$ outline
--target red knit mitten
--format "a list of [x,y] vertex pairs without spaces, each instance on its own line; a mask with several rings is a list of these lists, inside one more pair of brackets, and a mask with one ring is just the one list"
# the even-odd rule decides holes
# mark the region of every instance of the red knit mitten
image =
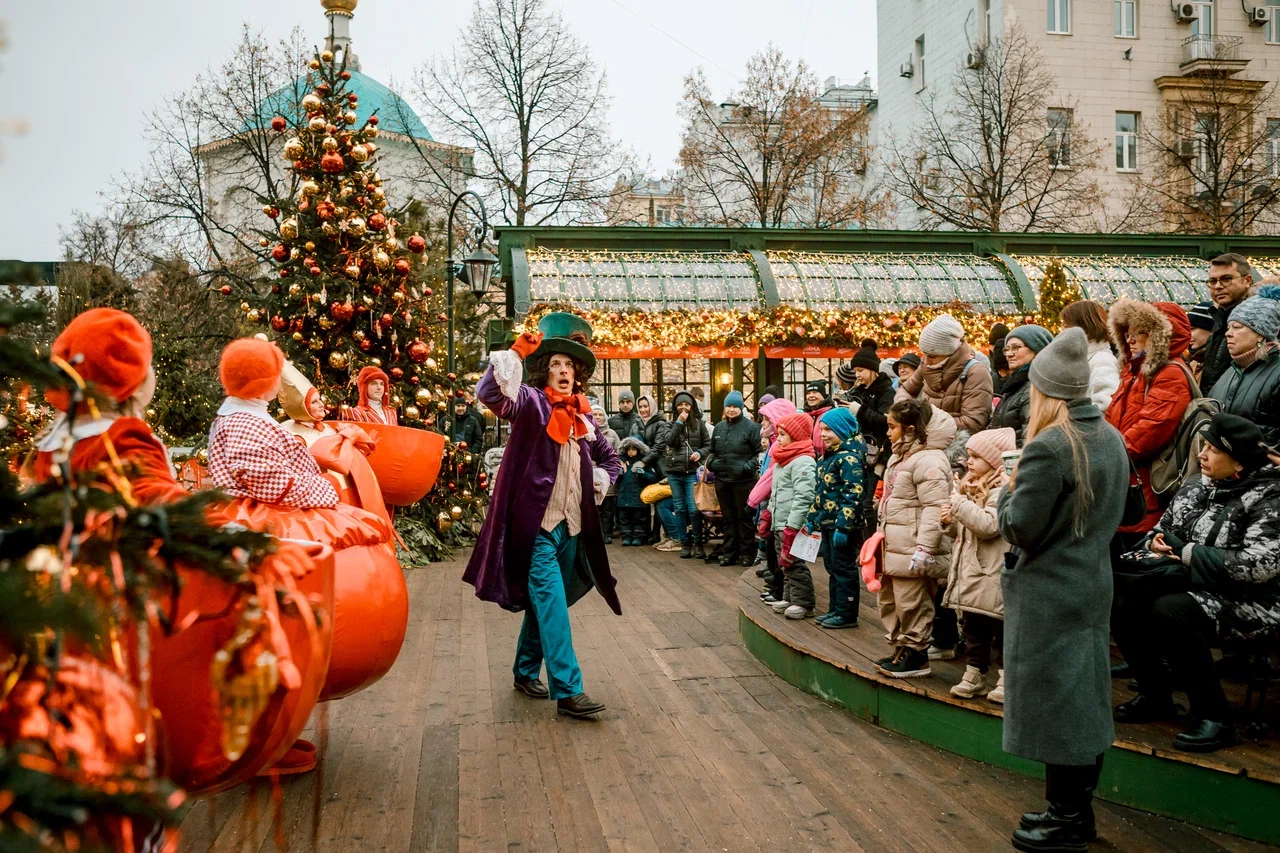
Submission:
[[523,360],[536,350],[540,344],[543,338],[543,334],[536,332],[523,332],[509,348],[514,352]]

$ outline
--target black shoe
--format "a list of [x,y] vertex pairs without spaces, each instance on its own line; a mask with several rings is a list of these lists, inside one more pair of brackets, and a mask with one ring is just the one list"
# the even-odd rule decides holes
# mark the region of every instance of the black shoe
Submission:
[[1113,718],[1116,722],[1127,723],[1143,723],[1176,719],[1178,714],[1178,707],[1169,699],[1156,699],[1140,693],[1136,698],[1116,706],[1113,710]]
[[1200,722],[1194,727],[1175,736],[1173,746],[1180,750],[1189,752],[1206,753],[1232,746],[1240,742],[1239,734],[1233,724],[1205,720]]
[[737,564],[738,560],[737,556],[722,555],[718,562],[721,567],[728,567]]
[[741,560],[741,565],[744,567],[751,567],[755,565],[759,562],[759,558],[756,556],[749,556],[743,556]]
[[766,578],[770,573],[768,568],[765,564],[756,569],[755,575],[760,578]]
[[1035,825],[1028,827],[1021,826],[1013,832],[1012,843],[1017,850],[1039,853],[1080,853],[1087,850],[1087,843],[1097,838],[1096,826],[1090,809],[1071,813],[1052,806],[1046,813],[1024,815],[1023,820],[1030,818]]
[[1129,662],[1122,662],[1111,667],[1111,679],[1131,678],[1132,674],[1132,670]]
[[901,679],[927,676],[931,674],[929,659],[926,651],[907,648],[903,648],[891,661],[883,665],[877,665],[877,670],[888,676]]
[[572,697],[559,699],[557,703],[559,714],[581,719],[590,718],[604,711],[606,707],[601,703],[592,699],[584,693],[580,693]]
[[516,680],[513,684],[514,688],[531,698],[538,699],[547,699],[549,696],[549,691],[546,685],[539,679],[534,679],[527,681]]
[[679,554],[679,558],[684,559],[688,559],[693,556],[691,544],[687,542],[683,543]]
[[702,544],[700,543],[694,543],[692,549],[692,557],[698,559],[706,559],[706,553]]
[[[614,539],[610,536],[606,536],[604,539],[604,544],[609,545],[607,544],[612,544],[613,540]],[[626,544],[625,541],[624,544]]]
[[900,653],[898,649],[894,653],[886,657],[879,659],[874,662],[874,666],[878,669],[887,665],[895,661]]

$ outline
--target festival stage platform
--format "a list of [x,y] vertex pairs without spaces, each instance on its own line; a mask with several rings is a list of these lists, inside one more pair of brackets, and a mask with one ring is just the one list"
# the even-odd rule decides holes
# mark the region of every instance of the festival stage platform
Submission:
[[[889,653],[873,596],[863,590],[858,628],[835,631],[822,630],[811,620],[789,620],[765,606],[758,597],[764,583],[750,568],[738,580],[739,630],[745,645],[760,662],[788,682],[881,727],[967,757],[1036,777],[1043,777],[1042,765],[1005,754],[1001,748],[1002,708],[984,699],[966,700],[950,696],[949,689],[962,679],[964,660],[932,661],[930,678],[898,680],[877,673],[872,662]],[[1172,738],[1181,729],[1177,724],[1117,725],[1117,739],[1107,755],[1098,795],[1106,800],[1272,844],[1280,843],[1280,739],[1276,735],[1280,694],[1267,697],[1271,736],[1208,755],[1195,755],[1172,749]],[[826,609],[827,576],[821,567],[813,567],[821,613]],[[1113,704],[1132,697],[1125,680],[1113,681]],[[1228,695],[1237,708],[1243,707],[1243,686],[1227,683]]]

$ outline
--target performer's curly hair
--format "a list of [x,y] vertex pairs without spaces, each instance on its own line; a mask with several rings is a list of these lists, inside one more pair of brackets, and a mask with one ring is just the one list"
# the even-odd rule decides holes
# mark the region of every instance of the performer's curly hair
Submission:
[[[549,365],[552,355],[557,354],[543,351],[535,353],[526,359],[525,364],[528,375],[528,384],[532,387],[541,389],[547,386],[549,377]],[[568,356],[573,363],[575,380],[573,394],[585,393],[587,383],[594,371],[576,357]],[[580,333],[574,333],[568,338],[585,346],[589,343],[585,336]]]

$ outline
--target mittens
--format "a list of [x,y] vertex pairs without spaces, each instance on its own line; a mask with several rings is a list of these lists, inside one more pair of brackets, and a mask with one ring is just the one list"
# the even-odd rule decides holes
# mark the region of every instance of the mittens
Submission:
[[782,542],[781,553],[779,560],[781,566],[788,568],[795,562],[795,558],[791,554],[791,547],[799,531],[795,528],[788,526],[784,528]]
[[523,360],[537,349],[541,342],[543,337],[541,333],[535,332],[523,332],[512,345],[510,349],[514,352]]

